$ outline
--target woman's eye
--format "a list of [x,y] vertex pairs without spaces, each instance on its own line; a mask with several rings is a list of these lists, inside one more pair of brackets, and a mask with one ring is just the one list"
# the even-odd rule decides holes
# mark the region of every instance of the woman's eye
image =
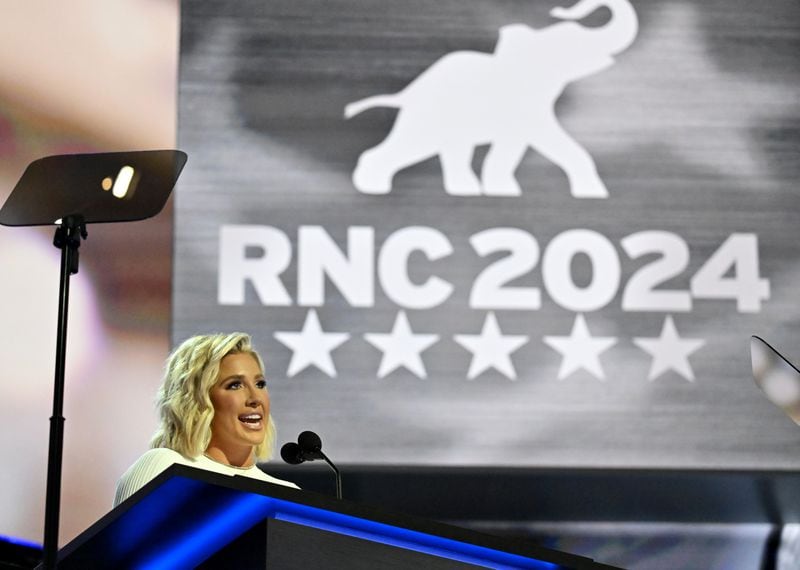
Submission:
[[256,385],[258,389],[266,389],[267,384],[266,381],[267,380],[261,380],[257,381]]
[[229,390],[233,390],[241,388],[241,382],[239,381],[229,383],[226,388]]

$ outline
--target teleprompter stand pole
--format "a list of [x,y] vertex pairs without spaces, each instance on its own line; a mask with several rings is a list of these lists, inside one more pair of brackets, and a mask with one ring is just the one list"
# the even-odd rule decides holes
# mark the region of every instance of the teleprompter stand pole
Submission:
[[70,276],[78,272],[79,262],[79,250],[81,239],[87,239],[87,232],[83,217],[79,215],[71,215],[63,218],[61,225],[56,230],[53,245],[61,250],[61,263],[55,372],[53,407],[50,425],[44,536],[44,555],[43,564],[45,569],[55,569],[57,561],[60,505],[64,423],[63,410],[66,349]]

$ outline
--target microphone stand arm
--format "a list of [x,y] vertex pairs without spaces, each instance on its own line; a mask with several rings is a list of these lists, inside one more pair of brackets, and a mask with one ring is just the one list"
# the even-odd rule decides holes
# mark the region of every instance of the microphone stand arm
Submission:
[[331,468],[335,472],[336,488],[336,495],[337,499],[342,499],[342,484],[341,475],[338,469],[330,459],[329,459],[320,448],[318,452],[321,457]]

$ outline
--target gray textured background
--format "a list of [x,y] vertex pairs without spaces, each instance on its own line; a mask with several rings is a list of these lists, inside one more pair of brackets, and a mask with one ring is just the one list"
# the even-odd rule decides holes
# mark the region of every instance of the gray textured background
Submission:
[[[517,198],[455,198],[444,193],[438,160],[430,160],[397,174],[391,194],[371,197],[355,191],[349,177],[359,155],[387,135],[397,112],[380,108],[346,121],[341,116],[346,103],[371,95],[398,91],[444,54],[457,50],[492,51],[500,25],[522,21],[538,28],[550,24],[550,2],[456,2],[310,1],[278,2],[189,0],[183,2],[179,146],[191,157],[177,189],[173,321],[173,343],[195,333],[231,329],[250,331],[266,359],[274,412],[282,442],[308,428],[322,434],[328,454],[342,462],[420,464],[792,468],[800,466],[800,430],[762,397],[750,375],[748,335],[757,333],[800,360],[797,289],[800,249],[797,239],[800,59],[800,5],[792,0],[756,4],[727,0],[704,2],[635,2],[640,24],[637,40],[612,68],[567,87],[555,110],[563,125],[590,151],[611,194],[607,201],[571,199],[564,174],[540,155],[529,151],[517,172],[524,194]],[[682,337],[706,339],[706,345],[689,358],[697,379],[691,384],[672,371],[648,382],[650,358],[631,342],[632,337],[658,337],[665,313],[623,313],[619,293],[608,306],[585,315],[593,335],[620,337],[616,345],[601,356],[607,379],[603,383],[584,371],[556,380],[561,357],[540,340],[544,335],[567,335],[576,316],[551,300],[542,286],[541,265],[513,284],[542,287],[542,307],[539,311],[496,311],[503,333],[530,335],[531,341],[512,355],[518,378],[514,383],[493,370],[466,381],[471,355],[451,339],[454,334],[478,334],[486,312],[468,309],[468,293],[475,276],[491,261],[473,253],[468,240],[476,231],[501,226],[522,228],[535,236],[543,249],[558,233],[575,228],[592,228],[613,242],[622,261],[623,283],[647,260],[628,260],[618,242],[635,231],[664,230],[681,235],[691,248],[690,267],[666,286],[684,290],[695,271],[733,231],[759,235],[761,276],[770,279],[772,295],[757,314],[738,313],[732,300],[694,300],[692,312],[672,314]],[[361,338],[365,332],[389,332],[398,309],[377,286],[374,308],[352,308],[329,283],[324,306],[316,308],[325,331],[349,332],[352,338],[333,353],[338,374],[334,379],[311,367],[290,379],[285,375],[292,352],[272,337],[275,331],[299,331],[308,308],[262,306],[252,291],[241,308],[217,305],[218,235],[221,224],[259,224],[277,227],[295,241],[299,225],[322,225],[343,248],[348,226],[375,226],[376,249],[396,229],[417,225],[434,227],[446,234],[456,251],[435,264],[414,260],[411,274],[420,277],[433,270],[457,287],[446,303],[431,310],[407,311],[414,332],[440,334],[440,341],[422,354],[429,377],[423,380],[403,369],[378,380],[380,352]],[[287,290],[295,297],[295,262],[282,276]],[[603,23],[602,11],[584,22]],[[586,269],[575,262],[576,281]]]

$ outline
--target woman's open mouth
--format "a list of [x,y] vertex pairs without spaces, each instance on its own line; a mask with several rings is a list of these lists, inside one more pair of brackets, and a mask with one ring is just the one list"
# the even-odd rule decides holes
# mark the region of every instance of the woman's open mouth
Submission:
[[258,413],[253,413],[249,414],[244,414],[238,416],[239,421],[243,423],[246,428],[253,430],[258,430],[262,429],[263,423],[263,416]]

